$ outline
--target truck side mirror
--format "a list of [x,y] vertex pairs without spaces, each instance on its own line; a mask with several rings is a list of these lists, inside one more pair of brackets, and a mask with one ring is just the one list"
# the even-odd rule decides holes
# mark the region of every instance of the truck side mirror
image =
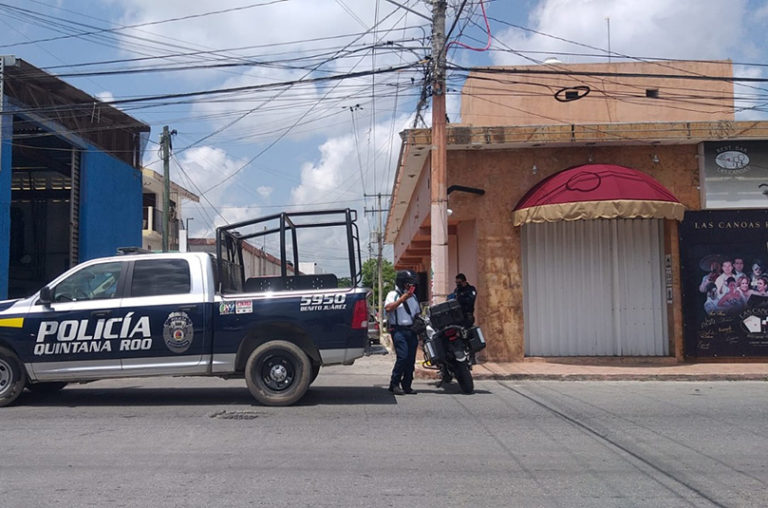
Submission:
[[53,297],[52,290],[47,285],[41,288],[39,295],[39,302],[43,305],[48,306],[53,302]]

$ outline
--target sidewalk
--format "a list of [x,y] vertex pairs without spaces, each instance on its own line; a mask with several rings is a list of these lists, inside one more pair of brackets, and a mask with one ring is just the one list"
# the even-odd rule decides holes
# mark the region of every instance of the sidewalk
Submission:
[[[678,363],[673,357],[645,357],[623,358],[616,357],[582,358],[577,357],[545,358],[527,358],[520,362],[485,362],[481,361],[471,369],[474,380],[558,380],[567,381],[607,380],[648,381],[768,381],[768,358],[762,362],[717,363],[713,362],[689,363]],[[422,365],[423,356],[420,348],[417,355],[415,378],[423,380],[437,380],[437,371]],[[392,366],[395,356],[388,336],[384,335],[382,342],[391,354],[380,358]]]
[[[475,380],[524,380],[528,379],[581,381],[586,380],[680,381],[712,381],[741,380],[768,381],[768,363],[676,363],[673,358],[657,358],[645,360],[605,359],[548,359],[534,358],[519,362],[500,363],[494,362],[482,362],[472,367],[472,375]],[[417,360],[416,379],[437,379],[436,371],[423,366]]]

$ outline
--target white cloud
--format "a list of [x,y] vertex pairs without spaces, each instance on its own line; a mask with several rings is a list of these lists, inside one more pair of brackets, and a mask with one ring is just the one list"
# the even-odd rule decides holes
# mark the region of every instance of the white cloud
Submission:
[[767,17],[768,19],[768,2],[764,3],[753,12],[753,17],[757,20],[764,22]]
[[[734,93],[736,97],[734,102],[736,110],[737,119],[745,121],[750,120],[765,120],[767,113],[752,108],[760,107],[764,111],[768,105],[765,100],[765,88],[764,83],[734,83]],[[762,70],[758,68],[739,65],[734,65],[734,75],[739,77],[758,78],[762,77]]]
[[111,92],[107,91],[102,91],[104,92],[99,92],[95,97],[99,100],[105,102],[110,102],[114,100],[114,96]]
[[[319,147],[320,155],[319,161],[303,163],[301,170],[301,184],[291,189],[291,202],[298,205],[327,202],[336,203],[343,203],[351,200],[359,202],[362,194],[388,193],[391,189],[396,161],[400,145],[399,132],[410,126],[411,117],[403,115],[392,120],[380,122],[373,128],[365,126],[359,128],[357,135],[347,134],[330,138]],[[376,140],[371,139],[373,130],[377,133]]]
[[[408,126],[409,118],[404,115],[395,119],[394,130],[390,122],[383,122],[376,125],[377,141],[370,144],[366,143],[368,129],[361,129],[357,137],[361,144],[356,143],[354,134],[333,137],[329,139],[319,147],[320,156],[318,161],[303,164],[301,171],[301,183],[291,190],[291,204],[298,205],[297,209],[342,209],[348,207],[358,211],[358,225],[360,229],[361,249],[367,253],[367,241],[376,225],[373,215],[363,213],[364,204],[360,200],[363,193],[362,178],[365,183],[365,193],[370,195],[379,192],[387,195],[391,190],[395,161],[390,161],[390,146],[395,153],[391,156],[396,159],[400,144],[399,131]],[[317,261],[323,269],[345,276],[348,269],[343,260],[346,255],[343,231],[335,231],[329,235],[327,231],[311,230],[305,233],[301,239],[311,257],[301,261]],[[364,205],[371,209],[377,208],[376,199],[371,199]],[[386,197],[382,205],[386,207]]]
[[[253,94],[241,94],[218,101],[202,101],[195,104],[193,109],[197,115],[208,118],[215,130],[226,129],[226,138],[251,143],[256,143],[271,139],[289,129],[296,135],[302,132],[301,127],[297,130],[293,125],[306,124],[315,118],[328,115],[327,106],[320,101],[321,94],[312,84],[299,87],[274,89]],[[305,74],[301,72],[256,68],[249,70],[244,74],[227,80],[220,84],[218,88],[233,88],[280,82],[286,82],[300,79]],[[312,108],[311,112],[307,113],[308,108]],[[335,112],[339,111],[338,105]]]
[[262,196],[264,199],[269,198],[274,190],[274,188],[273,187],[265,186],[259,186],[257,189],[258,194]]
[[338,201],[357,198],[362,190],[360,175],[353,175],[353,169],[356,164],[354,157],[355,142],[352,134],[342,137],[330,139],[320,146],[321,158],[317,164],[305,163],[301,170],[301,184],[291,191],[292,202],[298,204]]
[[[295,0],[258,6],[254,1],[254,8],[238,9],[247,5],[240,0],[219,0],[215,2],[190,2],[186,0],[167,0],[163,2],[152,0],[122,0],[125,7],[124,24],[144,23],[230,9],[232,11],[141,27],[145,37],[148,32],[207,48],[235,48],[262,43],[266,44],[305,39],[362,31],[360,25],[334,2],[319,2],[315,0]],[[357,15],[372,21],[373,5],[366,5],[364,9],[356,8]]]
[[181,153],[178,158],[180,164],[174,168],[176,159],[171,167],[176,170],[172,172],[172,179],[178,182],[189,190],[199,195],[216,186],[218,186],[207,194],[209,199],[218,198],[233,184],[231,180],[222,184],[225,178],[233,174],[246,163],[246,159],[231,159],[223,149],[207,146],[201,146],[192,148]]
[[[729,2],[718,0],[647,0],[640,2],[632,0],[543,0],[530,16],[527,27],[556,37],[607,50],[608,39],[606,18],[610,18],[610,42],[612,52],[633,56],[693,59],[707,59],[726,58],[750,43],[743,27],[747,15],[747,0],[733,0]],[[542,35],[509,28],[496,36],[514,50],[527,50],[586,53],[602,53],[595,50]],[[518,64],[531,62],[511,53],[497,52],[493,56],[496,64]],[[589,61],[584,57],[557,56],[563,62]],[[532,53],[531,58],[544,61],[546,55]]]
[[[172,159],[171,176],[173,180],[200,197],[200,204],[188,203],[184,209],[184,215],[194,217],[193,232],[198,235],[213,236],[215,226],[255,218],[263,214],[263,210],[259,207],[259,202],[269,198],[273,191],[273,187],[265,186],[252,187],[248,178],[227,178],[244,166],[247,160],[233,158],[221,149],[208,146],[201,146],[184,151],[176,158]],[[241,171],[247,173],[247,168]]]
[[[364,2],[336,2],[332,0],[293,0],[282,2],[253,3],[254,7],[245,9],[242,0],[219,0],[215,2],[190,2],[186,0],[118,0],[125,8],[121,24],[128,25],[142,24],[217,11],[231,11],[145,26],[129,31],[124,34],[163,41],[167,52],[217,49],[214,55],[200,54],[197,58],[201,64],[210,58],[232,55],[264,61],[293,58],[300,53],[311,51],[317,55],[317,62],[328,56],[337,48],[354,43],[346,51],[344,58],[334,58],[333,62],[337,69],[345,69],[360,56],[367,52],[362,46],[371,44],[375,38],[387,40],[421,35],[423,31],[414,29],[408,34],[387,31],[394,25],[417,25],[416,16],[388,3]],[[380,50],[378,59],[383,62],[399,62],[399,56]],[[239,74],[237,68],[216,71],[225,77]],[[123,38],[125,50],[135,47],[135,39]],[[380,24],[377,30],[368,31],[378,20]],[[427,11],[427,6],[416,5],[417,10]],[[348,11],[344,5],[352,6]],[[338,37],[347,33],[349,37]]]
[[[214,68],[169,73],[160,80],[176,79],[176,88],[191,89],[246,87],[354,71],[365,71],[404,63],[401,57],[415,61],[419,58],[412,53],[379,48],[372,63],[369,46],[377,39],[388,40],[422,36],[423,32],[414,28],[411,32],[389,31],[407,24],[415,26],[414,15],[385,2],[378,6],[379,29],[365,33],[377,20],[376,2],[336,2],[332,0],[294,0],[238,10],[245,4],[240,0],[220,0],[214,4],[181,0],[118,0],[125,7],[121,24],[132,25],[220,10],[235,9],[229,12],[145,26],[125,34],[163,42],[162,51],[167,53],[216,49],[215,54],[205,54],[162,62],[163,65],[184,61],[190,66],[247,61],[277,62],[272,66]],[[398,80],[397,76],[388,75],[302,85],[288,89],[271,89],[202,98],[194,105],[193,114],[211,126],[210,131],[223,130],[209,142],[236,141],[252,144],[269,141],[280,135],[296,140],[320,133],[331,137],[349,131],[349,107],[359,103],[372,109],[370,88],[374,81],[380,86],[375,109],[382,111],[393,109],[393,87],[381,86],[385,80]],[[127,51],[135,49],[136,40],[123,37],[123,48]],[[316,40],[324,37],[334,37],[327,40]],[[305,60],[295,59],[312,56]]]
[[260,208],[251,206],[239,206],[225,202],[216,205],[215,210],[206,202],[202,200],[200,204],[192,203],[185,203],[183,211],[185,218],[191,218],[194,220],[189,224],[190,230],[190,236],[197,238],[214,238],[216,227],[256,218],[265,214]]

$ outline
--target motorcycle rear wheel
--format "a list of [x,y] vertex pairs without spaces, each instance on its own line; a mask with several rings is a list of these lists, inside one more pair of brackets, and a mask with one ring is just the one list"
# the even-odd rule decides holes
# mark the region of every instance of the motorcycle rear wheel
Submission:
[[465,394],[472,394],[474,391],[474,383],[468,362],[456,362],[454,366],[454,372],[461,391]]

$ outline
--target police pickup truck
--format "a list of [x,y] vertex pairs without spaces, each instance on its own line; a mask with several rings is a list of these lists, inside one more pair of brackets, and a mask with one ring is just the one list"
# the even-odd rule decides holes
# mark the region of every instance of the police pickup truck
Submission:
[[[301,399],[323,365],[352,363],[364,354],[368,343],[367,289],[356,287],[361,278],[359,240],[355,210],[285,213],[217,228],[216,256],[206,253],[127,254],[91,260],[71,268],[29,298],[0,302],[0,407],[13,403],[23,390],[56,391],[68,383],[110,378],[159,375],[243,377],[252,395],[264,405],[290,405]],[[346,238],[346,253],[349,260],[351,287],[339,288],[335,274],[300,275],[297,237],[312,228],[332,228]],[[245,278],[243,241],[266,235],[279,238],[281,276]]]

